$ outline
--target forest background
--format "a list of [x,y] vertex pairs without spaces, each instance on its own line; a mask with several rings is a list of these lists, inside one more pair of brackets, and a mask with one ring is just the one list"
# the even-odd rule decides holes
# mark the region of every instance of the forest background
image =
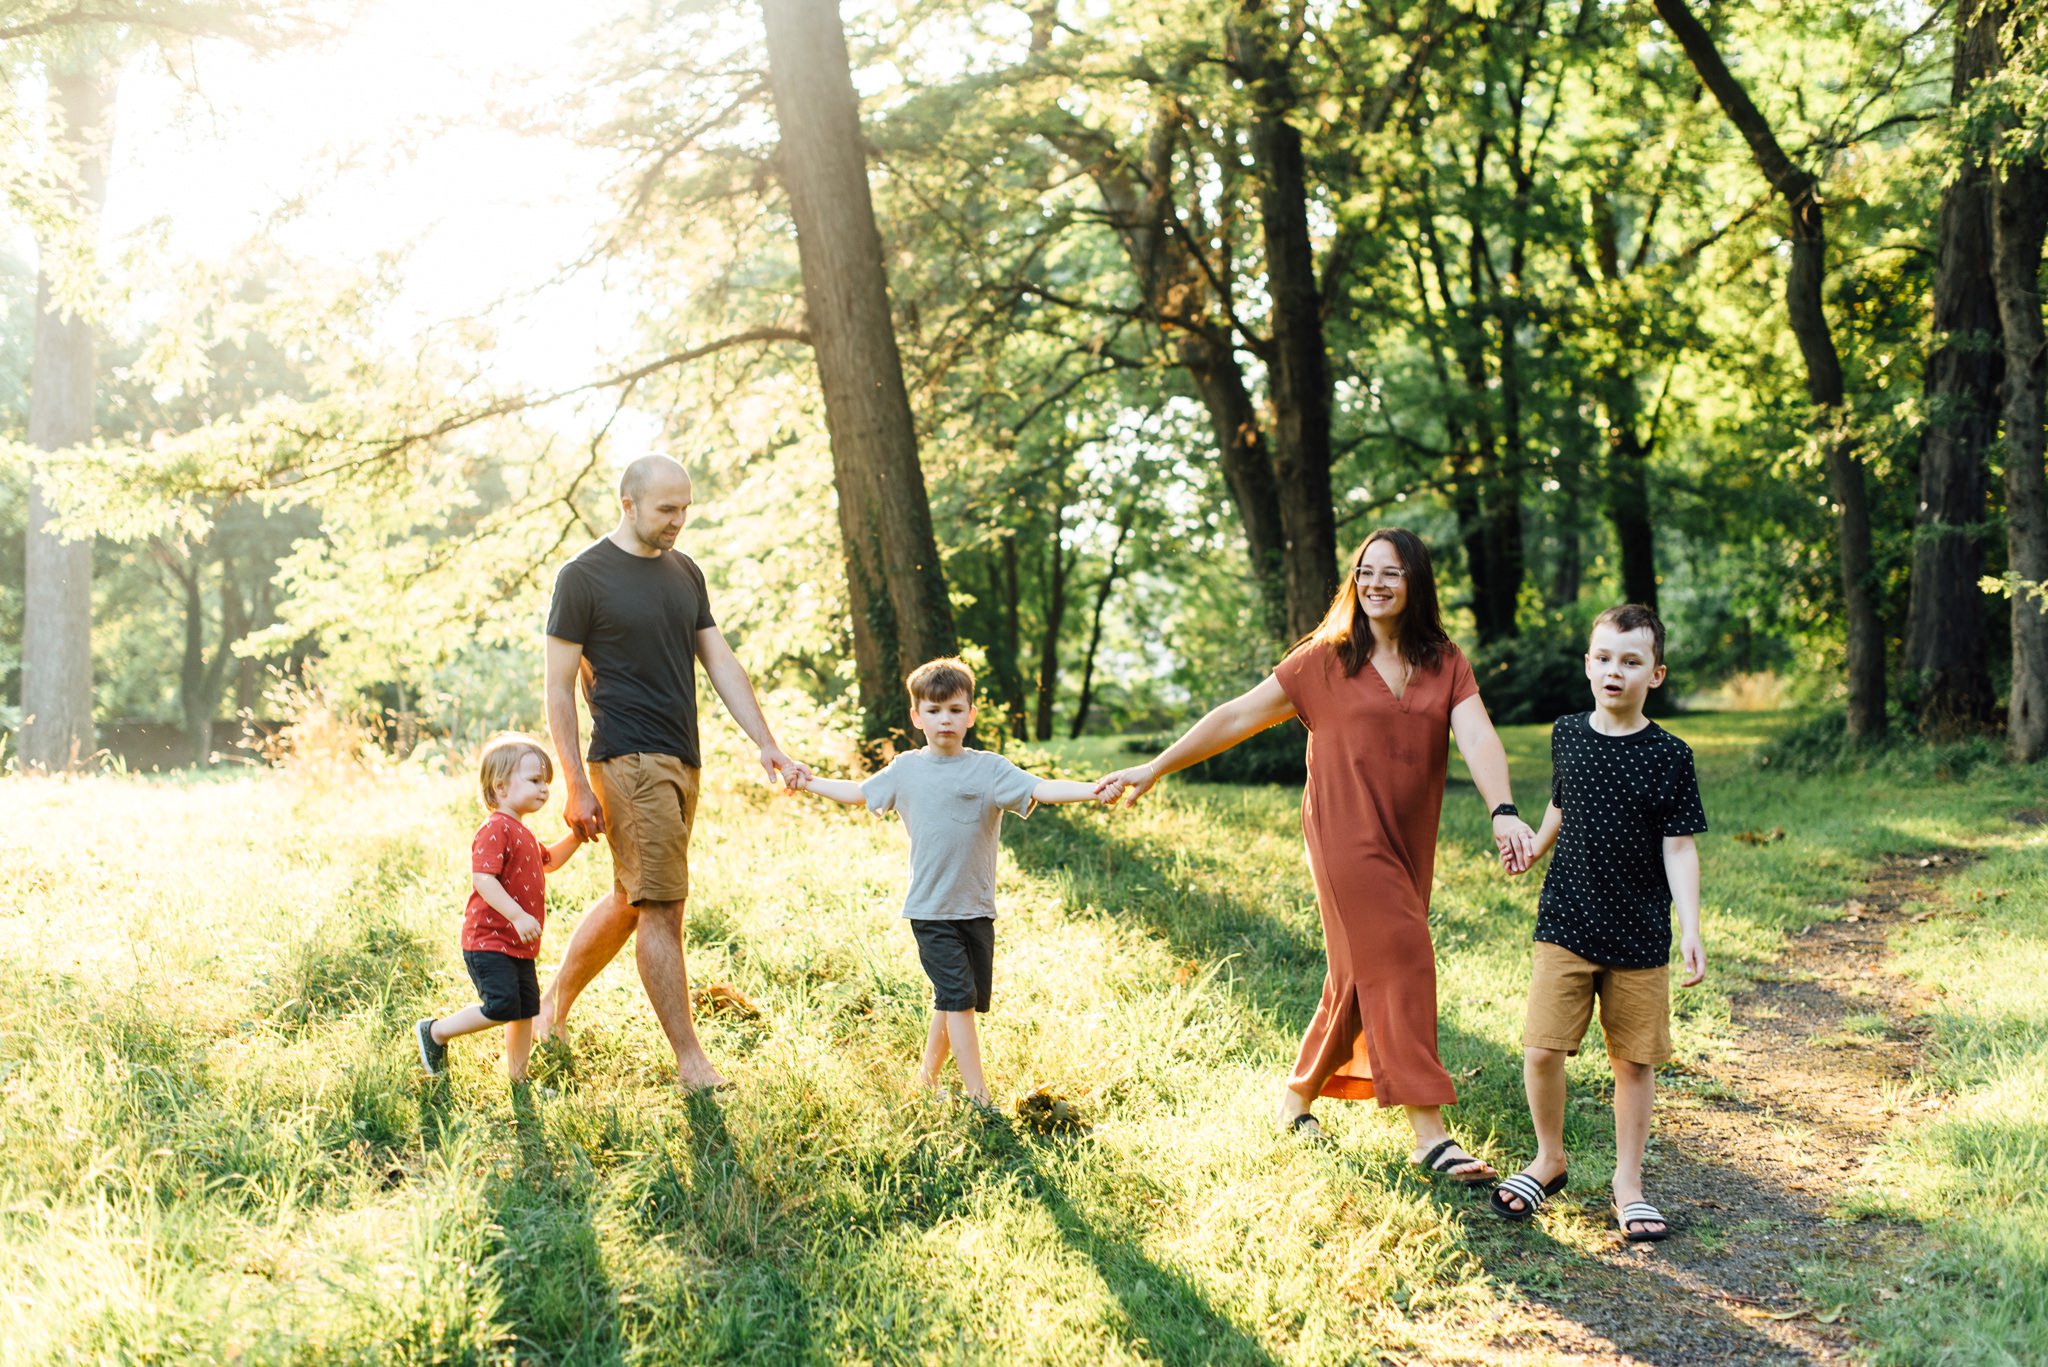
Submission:
[[991,731],[1034,736],[1160,728],[1254,679],[1319,614],[1349,549],[1373,526],[1405,523],[1436,547],[1453,623],[1500,718],[1544,719],[1578,702],[1576,655],[1590,614],[1624,597],[1656,603],[1671,624],[1676,693],[1825,704],[1821,736],[1999,734],[2025,759],[2048,745],[2048,629],[2030,586],[2048,577],[2041,423],[2042,37],[2027,6],[1462,0],[1416,5],[871,3],[688,3],[579,8],[284,4],[15,3],[0,7],[10,236],[0,244],[0,687],[11,762],[63,768],[105,747],[136,762],[207,760],[318,697],[414,742],[538,722],[535,639],[556,565],[612,523],[616,467],[651,449],[684,459],[698,481],[689,547],[755,679],[880,748],[902,733],[901,669],[956,645],[984,667]]

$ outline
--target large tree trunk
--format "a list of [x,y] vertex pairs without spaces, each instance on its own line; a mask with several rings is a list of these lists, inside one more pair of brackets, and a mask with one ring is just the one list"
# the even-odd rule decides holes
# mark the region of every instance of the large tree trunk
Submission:
[[[1937,262],[1933,285],[1932,345],[1924,380],[1925,410],[1905,667],[1918,686],[1920,727],[1924,735],[1949,736],[1983,728],[1991,722],[1995,703],[1988,665],[1988,640],[1981,587],[1988,454],[1997,437],[2002,372],[1997,295],[1991,277],[1991,179],[1981,151],[1965,142],[1956,176],[1943,191],[1937,224]],[[1975,0],[1962,0],[1958,7],[1951,103],[1958,108],[1996,64],[1996,20]]]
[[1331,484],[1333,396],[1308,214],[1306,173],[1301,136],[1289,118],[1298,116],[1298,101],[1284,41],[1271,14],[1256,0],[1246,0],[1229,27],[1229,59],[1245,80],[1253,111],[1247,139],[1255,166],[1272,326],[1270,399],[1274,437],[1273,467],[1285,544],[1285,602],[1289,635],[1304,636],[1322,620],[1336,587],[1337,554]]
[[1683,0],[1654,0],[1655,9],[1684,49],[1696,71],[1750,147],[1759,170],[1788,207],[1792,254],[1786,287],[1789,321],[1806,365],[1808,399],[1818,411],[1831,496],[1838,509],[1837,537],[1846,612],[1847,733],[1853,737],[1875,737],[1885,730],[1884,642],[1873,577],[1871,522],[1863,467],[1844,404],[1844,377],[1821,297],[1826,268],[1826,233],[1817,177],[1790,162],[1761,112],[1726,66],[1712,39]]
[[1607,511],[1617,542],[1624,600],[1656,608],[1658,595],[1655,561],[1654,526],[1650,510],[1647,465],[1650,452],[1639,431],[1639,397],[1635,377],[1623,374],[1607,386],[1604,407],[1608,423],[1606,475]]
[[[52,529],[53,516],[32,467],[25,566],[20,757],[24,766],[59,771],[76,765],[93,750],[91,627],[92,540],[65,540]],[[30,380],[29,443],[51,452],[90,441],[93,434],[96,387],[95,337],[91,321],[56,301],[51,285],[58,244],[45,239],[39,273]],[[76,174],[72,205],[82,241],[90,243],[105,196],[114,74],[103,67],[56,70],[50,78],[53,112],[61,128],[52,142],[59,155],[71,161]]]
[[2048,472],[2044,472],[2044,424],[2048,424],[2048,339],[2044,332],[2040,283],[2044,237],[2048,235],[2048,169],[2037,155],[2007,168],[1994,184],[1992,225],[1993,271],[2004,345],[2003,415],[2005,434],[2007,537],[2010,568],[2020,581],[2011,616],[2013,671],[2008,713],[2008,743],[2015,758],[2032,762],[2048,753],[2048,608],[2041,595],[2048,590]]
[[763,0],[772,88],[781,137],[776,163],[795,219],[807,311],[825,400],[849,589],[865,747],[870,760],[908,739],[908,710],[901,679],[917,663],[955,651],[954,623],[933,527],[889,304],[882,247],[867,179],[864,143],[845,41],[835,0]]
[[996,695],[1004,709],[1009,734],[1022,738],[1027,724],[1027,710],[1021,669],[1020,590],[1016,536],[1003,535],[999,552],[989,561],[988,570],[992,597],[998,607],[998,621],[995,638],[987,644],[987,654]]

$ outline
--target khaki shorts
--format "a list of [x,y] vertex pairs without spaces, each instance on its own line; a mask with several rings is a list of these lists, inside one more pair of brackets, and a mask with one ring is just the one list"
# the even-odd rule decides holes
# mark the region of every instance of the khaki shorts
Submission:
[[667,754],[638,752],[591,763],[591,781],[603,813],[606,835],[611,847],[615,879],[632,905],[654,902],[683,902],[689,892],[688,849],[699,793],[699,769]]
[[1534,943],[1533,970],[1523,1041],[1525,1047],[1545,1048],[1576,1054],[1589,1022],[1595,997],[1599,1000],[1600,1016],[1610,1055],[1629,1061],[1653,1065],[1668,1061],[1672,1055],[1669,1027],[1669,966],[1631,969],[1603,966],[1584,959],[1553,943]]

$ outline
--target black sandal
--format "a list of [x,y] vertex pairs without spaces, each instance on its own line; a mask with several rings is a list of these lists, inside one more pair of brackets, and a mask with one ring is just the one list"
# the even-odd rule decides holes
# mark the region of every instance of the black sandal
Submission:
[[1290,1137],[1297,1137],[1306,1141],[1325,1141],[1329,1138],[1323,1131],[1317,1118],[1310,1112],[1305,1111],[1291,1120],[1286,1127]]
[[[1627,1242],[1655,1242],[1667,1239],[1670,1233],[1670,1222],[1656,1207],[1645,1201],[1634,1201],[1623,1206],[1617,1205],[1615,1212],[1618,1226]],[[1639,1224],[1661,1224],[1663,1229],[1653,1230],[1631,1228]]]
[[1476,1186],[1497,1181],[1497,1174],[1489,1172],[1459,1175],[1454,1170],[1464,1164],[1477,1163],[1491,1167],[1472,1155],[1453,1156],[1447,1151],[1461,1147],[1456,1140],[1447,1138],[1424,1154],[1418,1165],[1434,1176],[1445,1177],[1462,1186]]
[[[1527,1221],[1551,1197],[1563,1190],[1567,1184],[1567,1175],[1562,1173],[1548,1183],[1541,1183],[1525,1170],[1507,1178],[1497,1186],[1490,1199],[1490,1204],[1494,1212],[1504,1219],[1515,1222]],[[1512,1196],[1524,1202],[1520,1210],[1509,1204],[1503,1196]]]

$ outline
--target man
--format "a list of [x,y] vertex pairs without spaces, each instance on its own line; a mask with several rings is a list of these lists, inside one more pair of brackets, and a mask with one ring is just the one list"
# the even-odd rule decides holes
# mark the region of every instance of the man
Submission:
[[[758,747],[768,775],[790,785],[811,775],[777,746],[749,679],[712,619],[704,576],[693,560],[673,548],[691,506],[692,482],[682,466],[664,455],[634,461],[621,477],[618,527],[574,558],[558,575],[546,631],[545,691],[549,727],[567,788],[565,820],[585,840],[607,834],[614,862],[614,890],[591,908],[572,936],[559,969],[542,998],[535,1034],[542,1040],[560,1033],[578,994],[632,937],[642,984],[676,1055],[678,1083],[689,1090],[725,1085],[694,1032],[682,940],[682,915],[688,892],[688,845],[697,802],[700,759],[694,669],[699,661],[728,711]],[[581,681],[593,720],[588,772],[578,751],[577,688]]]

